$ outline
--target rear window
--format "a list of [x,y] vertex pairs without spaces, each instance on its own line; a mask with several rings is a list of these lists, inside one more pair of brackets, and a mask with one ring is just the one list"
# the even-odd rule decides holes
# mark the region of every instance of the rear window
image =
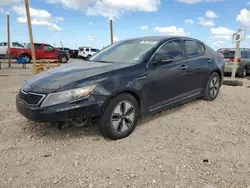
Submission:
[[218,51],[224,55],[224,58],[234,58],[235,54],[235,51]]
[[91,49],[91,52],[97,52],[97,49]]
[[183,42],[185,43],[184,44],[187,54],[188,57],[194,57],[199,56],[204,54],[205,50],[204,46],[200,43],[195,41],[187,40]]

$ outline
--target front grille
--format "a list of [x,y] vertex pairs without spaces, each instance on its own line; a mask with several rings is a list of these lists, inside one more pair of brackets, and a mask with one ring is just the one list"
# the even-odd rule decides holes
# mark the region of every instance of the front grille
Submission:
[[40,104],[44,98],[45,96],[46,95],[34,93],[30,93],[20,90],[19,95],[20,100],[21,100],[27,104],[27,105],[36,106],[40,105]]

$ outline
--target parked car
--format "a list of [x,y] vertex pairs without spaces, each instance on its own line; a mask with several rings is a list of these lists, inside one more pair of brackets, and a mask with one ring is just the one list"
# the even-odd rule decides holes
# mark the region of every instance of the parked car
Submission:
[[[60,59],[58,60],[62,63],[67,63],[70,57],[69,53],[64,51],[60,51],[48,44],[38,43],[34,43],[36,59]],[[17,58],[22,57],[26,59],[28,63],[30,62],[32,58],[31,53],[30,44],[31,43],[27,44],[27,48],[22,49],[20,48],[10,48],[10,54],[13,58]]]
[[70,54],[70,58],[77,58],[78,56],[78,50],[74,49],[66,48],[56,48],[61,51],[65,51],[69,53]]
[[[6,42],[0,42],[0,55],[6,55],[8,50],[8,43]],[[11,48],[25,48],[23,45],[17,42],[11,42],[10,45]]]
[[33,121],[50,122],[61,122],[68,121],[85,123],[87,119],[91,118],[98,125],[103,136],[114,140],[124,138],[130,135],[133,131],[137,123],[138,118],[157,113],[161,111],[187,102],[194,99],[202,98],[208,101],[212,101],[216,99],[223,81],[224,69],[224,64],[221,55],[202,42],[193,38],[181,37],[159,37],[146,37],[130,39],[115,43],[97,53],[87,61],[68,64],[55,68],[34,76],[25,81],[16,98],[16,106],[18,111],[25,117]]
[[78,51],[78,57],[86,59],[88,59],[92,56],[98,52],[99,52],[99,50],[95,48],[87,47],[80,47]]
[[76,49],[72,49],[69,51],[71,58],[78,58],[78,50]]
[[[250,49],[248,48],[241,48],[240,51],[241,51],[240,56],[237,60],[237,64],[236,75],[241,77],[243,78],[247,76],[250,72]],[[233,48],[221,48],[223,49],[219,49],[218,52],[222,53],[224,57],[225,67],[224,73],[232,73],[234,63],[235,51],[237,51]]]

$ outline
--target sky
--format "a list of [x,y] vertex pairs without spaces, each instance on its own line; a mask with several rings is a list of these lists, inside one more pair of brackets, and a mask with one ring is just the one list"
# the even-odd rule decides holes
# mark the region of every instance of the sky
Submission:
[[[63,46],[75,49],[81,46],[89,46],[97,48],[101,48],[110,44],[110,39],[109,20],[113,19],[114,39],[115,41],[144,36],[171,35],[186,36],[195,38],[201,40],[216,50],[223,47],[236,47],[232,42],[232,35],[239,29],[246,29],[246,35],[245,40],[241,42],[241,47],[250,47],[250,0],[29,0],[34,42],[40,42],[47,43],[57,47],[61,46],[62,41]],[[7,41],[7,31],[6,14],[10,14],[11,34],[11,40],[23,43],[28,43],[29,39],[24,0],[0,0],[0,42]]]

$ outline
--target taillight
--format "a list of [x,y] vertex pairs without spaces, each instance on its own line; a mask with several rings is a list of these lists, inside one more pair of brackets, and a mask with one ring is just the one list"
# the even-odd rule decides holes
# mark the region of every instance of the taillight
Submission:
[[[230,62],[234,62],[234,58],[230,58]],[[237,62],[240,62],[241,60],[241,58],[239,58],[238,57]]]

